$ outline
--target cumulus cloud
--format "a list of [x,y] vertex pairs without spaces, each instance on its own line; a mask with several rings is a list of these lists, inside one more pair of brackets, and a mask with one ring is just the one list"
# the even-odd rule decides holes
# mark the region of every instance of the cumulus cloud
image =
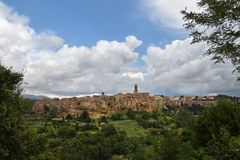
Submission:
[[20,15],[4,4],[0,1],[0,57],[3,64],[7,66],[13,66],[16,70],[20,71],[25,68],[26,64],[28,64],[31,59],[30,57],[36,57],[37,55],[32,54],[35,50],[39,50],[39,48],[46,47],[50,49],[54,48],[59,47],[63,44],[63,39],[59,37],[53,35],[49,35],[45,33],[41,33],[39,34],[35,32],[35,30],[28,26],[28,20],[27,16]]
[[152,21],[163,26],[173,28],[182,28],[183,23],[182,16],[180,12],[180,11],[185,9],[186,8],[190,10],[198,10],[198,8],[196,4],[197,0],[141,0],[143,6],[146,11],[146,13],[151,21]]
[[116,92],[127,88],[132,81],[132,77],[121,75],[125,72],[128,72],[130,65],[137,61],[138,57],[138,53],[135,52],[135,48],[139,47],[143,43],[134,36],[127,36],[124,42],[112,41],[111,42],[103,40],[98,41],[95,46],[90,48],[83,46],[68,46],[61,37],[56,36],[51,33],[38,33],[32,28],[28,26],[28,17],[19,14],[4,4],[0,2],[0,58],[2,64],[9,67],[12,66],[15,70],[24,72],[24,88],[27,93],[53,95],[70,95],[89,94],[104,91],[109,92]]
[[128,76],[129,78],[139,80],[144,81],[144,77],[143,73],[139,72],[136,73],[132,72],[129,72],[121,74],[124,76]]
[[200,44],[190,45],[191,40],[192,39],[188,38],[184,40],[177,40],[168,45],[164,49],[156,46],[150,46],[147,51],[147,55],[143,58],[147,65],[149,80],[151,79],[155,85],[147,84],[151,87],[159,90],[157,91],[162,91],[163,94],[173,94],[177,95],[181,94],[188,95],[201,95],[215,93],[229,94],[233,94],[238,95],[240,88],[239,83],[236,82],[237,76],[236,74],[232,74],[233,69],[234,69],[231,63],[227,62],[224,64],[215,64],[209,59],[212,59],[208,56],[203,55],[204,51],[206,48],[206,44],[202,43]]
[[222,93],[239,95],[239,84],[235,83],[236,75],[232,74],[233,67],[230,63],[214,65],[210,58],[201,54],[206,48],[205,44],[190,45],[191,38],[183,40],[177,40],[163,48],[156,46],[149,46],[147,53],[143,58],[146,65],[140,68],[135,64],[139,58],[139,54],[135,51],[143,42],[134,36],[127,36],[124,41],[113,41],[99,40],[93,47],[79,46],[70,46],[64,43],[64,39],[51,33],[38,33],[27,24],[29,20],[26,16],[20,15],[4,4],[0,2],[0,59],[2,64],[9,67],[11,66],[18,71],[24,71],[24,88],[27,94],[41,94],[53,96],[66,96],[87,95],[103,92],[110,93],[127,92],[132,91],[132,86],[136,83],[140,85],[140,91],[149,91],[155,94],[179,95]]
[[[40,56],[42,57],[27,65],[26,70],[25,79],[31,82],[26,88],[33,91],[35,90],[44,92],[46,90],[52,93],[58,94],[60,93],[65,95],[72,94],[72,95],[81,94],[94,93],[103,91],[110,92],[114,92],[116,89],[115,85],[127,85],[128,81],[130,81],[132,77],[125,77],[122,73],[124,70],[124,68],[135,62],[138,57],[138,53],[134,52],[135,48],[139,46],[142,42],[133,36],[127,36],[125,42],[110,41],[112,42],[102,40],[97,42],[96,46],[89,48],[82,46],[76,46],[70,47],[65,45],[55,53],[47,52],[47,51]],[[127,83],[121,83],[127,81]],[[35,77],[34,79],[31,77]]]
[[41,48],[55,48],[57,49],[63,46],[64,42],[64,40],[60,37],[54,35],[43,33],[44,34],[39,34],[36,38],[36,42],[40,49]]

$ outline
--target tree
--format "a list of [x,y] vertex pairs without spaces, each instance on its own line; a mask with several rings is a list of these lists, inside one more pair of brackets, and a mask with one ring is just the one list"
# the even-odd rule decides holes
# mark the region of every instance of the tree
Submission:
[[20,154],[21,150],[21,145],[18,141],[17,136],[19,134],[23,127],[21,123],[22,121],[22,117],[21,117],[18,104],[20,102],[18,97],[20,92],[18,86],[22,80],[22,75],[17,73],[13,73],[10,69],[6,69],[6,68],[0,65],[0,120],[1,118],[0,125],[0,159],[12,159],[16,157],[21,155],[13,155],[16,154]]
[[190,143],[188,142],[184,142],[178,139],[176,139],[172,137],[173,138],[166,138],[161,141],[160,144],[156,144],[155,149],[158,154],[159,159],[164,160],[170,160],[168,159],[175,160],[195,160],[195,156],[196,156],[194,151]]
[[115,135],[117,132],[116,128],[111,124],[110,125],[106,125],[102,127],[102,131],[106,134],[104,135],[110,136]]
[[225,100],[219,102],[216,106],[212,106],[203,111],[203,112],[199,117],[193,129],[192,141],[199,150],[199,156],[203,158],[200,159],[209,159],[218,160],[239,159],[240,157],[239,151],[240,145],[240,122],[239,124],[240,116],[240,105],[229,100]]
[[201,7],[201,12],[196,12],[192,11],[188,12],[186,8],[182,13],[184,16],[183,18],[186,23],[184,25],[187,29],[191,31],[191,36],[193,37],[192,42],[193,43],[206,42],[211,47],[207,50],[207,54],[213,56],[212,61],[213,59],[216,63],[223,62],[227,59],[231,60],[232,64],[236,67],[234,71],[240,72],[240,0],[200,0],[197,4],[200,9]]
[[91,118],[88,111],[86,110],[84,110],[81,115],[80,118],[80,120],[84,122],[89,123],[91,122]]
[[76,129],[70,126],[61,126],[63,127],[59,128],[58,133],[59,136],[63,138],[71,138],[76,136],[77,132],[78,131],[74,130]]
[[222,128],[219,135],[217,136],[220,138],[215,137],[211,140],[205,150],[206,153],[219,160],[227,160],[231,159],[232,160],[236,159],[240,159],[240,155],[239,151],[240,145],[240,136],[234,137],[230,135],[230,134],[226,129]]
[[191,112],[184,108],[181,108],[177,114],[176,119],[176,125],[179,127],[186,127],[192,123],[193,121],[194,123],[194,118]]
[[194,136],[196,139],[197,145],[202,147],[206,147],[211,140],[215,138],[215,139],[219,140],[221,135],[222,130],[223,130],[229,134],[229,136],[236,137],[240,135],[240,122],[239,124],[240,116],[240,105],[227,100],[225,101],[220,101],[216,106],[212,106],[204,111],[199,117],[196,124],[194,128]]
[[38,141],[35,137],[37,133],[32,129],[27,127],[26,123],[23,116],[24,112],[23,113],[24,105],[23,107],[24,102],[20,95],[21,91],[20,85],[23,79],[23,75],[19,73],[14,72],[10,69],[6,68],[0,64],[0,159],[3,160],[26,160],[31,159],[32,156],[37,155],[39,151],[37,147],[41,143],[42,139]]

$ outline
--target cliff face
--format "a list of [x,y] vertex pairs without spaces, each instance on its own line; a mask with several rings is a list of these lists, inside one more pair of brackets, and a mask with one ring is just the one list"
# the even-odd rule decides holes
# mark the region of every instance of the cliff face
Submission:
[[151,111],[163,106],[163,99],[160,99],[153,96],[149,96],[149,93],[136,93],[132,94],[128,93],[129,94],[120,94],[113,96],[109,96],[101,95],[103,96],[83,97],[79,98],[73,97],[75,98],[69,98],[57,99],[57,98],[50,100],[40,100],[36,102],[34,106],[33,111],[35,114],[40,115],[44,114],[46,111],[56,109],[59,116],[64,116],[69,114],[72,115],[78,115],[80,114],[82,110],[87,109],[92,117],[98,117],[102,115],[110,114],[121,110],[127,109],[135,111]]
[[76,98],[77,97],[59,99],[57,98],[49,100],[40,100],[36,102],[34,106],[33,111],[36,115],[42,115],[49,111],[54,112],[55,116],[61,117],[69,115],[77,116],[81,114],[84,109],[88,110],[91,116],[96,118],[102,115],[108,115],[118,111],[125,110],[125,109],[135,111],[152,111],[162,107],[171,106],[175,107],[183,105],[192,106],[193,104],[197,105],[206,106],[216,103],[216,100],[207,98],[209,99],[204,98],[204,99],[192,97],[170,97],[154,96],[150,96],[149,93],[140,93],[134,92],[136,93],[119,94],[112,96],[101,95],[101,96],[86,97]]

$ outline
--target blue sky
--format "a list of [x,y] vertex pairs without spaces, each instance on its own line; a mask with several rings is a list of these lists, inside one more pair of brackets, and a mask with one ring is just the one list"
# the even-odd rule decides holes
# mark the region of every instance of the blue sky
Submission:
[[120,41],[124,40],[126,36],[133,35],[144,41],[143,45],[136,50],[143,54],[146,52],[146,48],[151,44],[156,44],[162,46],[162,47],[176,39],[183,39],[187,37],[187,32],[183,29],[180,31],[153,23],[148,19],[142,6],[141,5],[141,0],[123,0],[119,1],[113,0],[70,0],[33,0],[35,1],[23,0],[19,1],[13,0],[6,0],[4,2],[15,9],[20,13],[26,15],[30,18],[30,26],[40,32],[49,30],[61,37],[70,45],[84,45],[90,47],[94,45],[98,40],[102,39],[111,41],[114,40]]
[[2,64],[8,67],[12,66],[16,71],[24,72],[24,92],[28,94],[55,96],[59,97],[97,94],[103,91],[107,94],[115,94],[121,92],[132,92],[134,84],[139,84],[140,90],[152,94],[175,95],[214,95],[219,94],[240,95],[240,86],[236,81],[238,74],[232,74],[233,67],[231,63],[219,64],[215,65],[209,56],[204,55],[208,46],[204,43],[190,45],[191,39],[183,26],[183,21],[180,11],[185,8],[199,12],[196,6],[196,0],[118,0],[39,0],[0,0],[0,59]]

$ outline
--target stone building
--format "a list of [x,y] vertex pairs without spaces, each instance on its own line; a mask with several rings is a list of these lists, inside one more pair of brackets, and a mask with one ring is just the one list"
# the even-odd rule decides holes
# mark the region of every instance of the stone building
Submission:
[[57,110],[58,116],[65,116],[69,114],[74,116],[78,116],[83,110],[87,109],[92,117],[99,117],[103,115],[108,115],[118,111],[124,110],[141,111],[152,111],[164,107],[172,106],[174,107],[183,105],[192,106],[193,104],[197,104],[201,105],[206,106],[215,102],[212,97],[210,98],[202,99],[190,97],[185,97],[181,96],[181,97],[174,96],[170,97],[158,96],[152,96],[148,93],[139,92],[137,84],[135,84],[133,93],[125,93],[127,94],[120,93],[116,95],[110,96],[105,95],[103,91],[101,95],[99,95],[82,97],[78,98],[77,97],[60,99],[56,98],[47,100],[41,100],[36,102],[34,106],[33,111],[37,115],[41,115],[48,111],[53,109]]
[[96,117],[103,115],[111,114],[115,112],[123,110],[142,111],[151,111],[163,106],[163,102],[164,100],[154,96],[150,96],[149,93],[144,93],[138,92],[138,86],[135,84],[133,93],[128,93],[124,94],[120,93],[116,95],[112,96],[106,96],[103,91],[101,95],[89,97],[91,96],[76,98],[77,97],[70,98],[66,98],[60,99],[56,98],[48,100],[41,100],[36,102],[32,111],[38,115],[44,114],[48,110],[52,110],[53,108],[57,108],[59,112],[59,116],[64,116],[69,114],[72,115],[79,115],[84,109],[88,110],[91,116]]

